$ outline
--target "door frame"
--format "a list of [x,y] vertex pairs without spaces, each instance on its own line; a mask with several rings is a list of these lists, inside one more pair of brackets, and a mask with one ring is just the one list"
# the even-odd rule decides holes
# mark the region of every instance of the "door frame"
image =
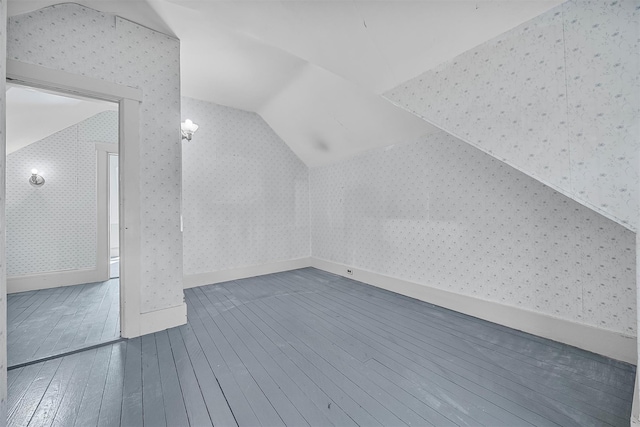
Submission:
[[100,281],[111,280],[110,267],[110,254],[111,244],[110,235],[111,231],[110,216],[110,172],[109,157],[113,154],[118,155],[118,145],[114,144],[95,142],[97,161],[97,210],[98,230],[97,267],[102,278]]
[[120,280],[120,314],[121,336],[127,338],[139,336],[141,328],[140,298],[141,288],[141,245],[140,161],[140,104],[143,98],[143,93],[141,89],[120,85],[110,82],[7,59],[6,81],[33,87],[47,89],[69,94],[115,102],[119,103],[119,140],[118,144],[119,188]]

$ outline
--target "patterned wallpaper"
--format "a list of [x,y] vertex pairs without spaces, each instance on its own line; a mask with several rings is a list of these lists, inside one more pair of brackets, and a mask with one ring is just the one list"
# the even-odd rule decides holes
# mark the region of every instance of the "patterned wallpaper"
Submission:
[[442,132],[409,143],[372,151],[338,164],[310,169],[312,256],[405,280],[526,309],[630,335],[636,334],[635,233],[587,208],[449,134]]
[[141,313],[182,305],[183,301],[182,280],[182,235],[180,229],[181,167],[181,149],[179,132],[180,114],[180,90],[179,41],[126,20],[74,4],[61,4],[11,18],[8,24],[8,58],[143,89],[143,97],[140,111],[141,127],[141,162],[140,166],[142,267],[141,272]]
[[191,142],[183,141],[183,180],[184,270],[186,275],[218,271],[310,256],[308,169],[264,121],[256,114],[189,98],[182,98],[182,119],[189,118],[200,126]]
[[[5,244],[2,238],[0,241],[0,420],[7,420],[7,382],[6,365],[7,359],[6,346],[7,320],[6,297],[6,281]],[[0,61],[0,148],[1,152],[6,152],[6,139],[5,124],[6,110],[5,106],[6,100],[6,61]],[[4,236],[5,230],[5,156],[0,156],[0,235]],[[5,0],[0,0],[0,57],[6,58],[6,31],[7,5]]]
[[640,48],[638,43],[640,28],[640,0],[605,1],[570,1],[403,84],[385,94],[388,99],[488,153],[635,231],[638,212],[638,170],[640,99]]
[[[7,232],[6,236],[7,264],[7,275],[12,276],[96,267],[97,258],[97,227],[96,156],[95,143],[100,142],[117,144],[118,140],[118,113],[114,111],[105,111],[14,152],[7,156],[6,177],[7,182],[6,207]],[[36,189],[28,183],[30,172],[35,167],[45,179],[45,185]]]

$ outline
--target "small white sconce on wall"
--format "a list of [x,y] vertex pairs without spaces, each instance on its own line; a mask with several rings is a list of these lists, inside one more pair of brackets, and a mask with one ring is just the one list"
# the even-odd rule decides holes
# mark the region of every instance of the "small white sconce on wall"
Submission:
[[186,139],[187,141],[191,141],[193,135],[197,130],[199,126],[191,121],[190,119],[186,119],[185,122],[181,123],[181,129],[182,139]]
[[40,175],[38,175],[38,170],[34,168],[34,169],[31,170],[31,177],[29,178],[29,182],[32,186],[36,187],[40,187],[44,185],[45,181],[45,179]]

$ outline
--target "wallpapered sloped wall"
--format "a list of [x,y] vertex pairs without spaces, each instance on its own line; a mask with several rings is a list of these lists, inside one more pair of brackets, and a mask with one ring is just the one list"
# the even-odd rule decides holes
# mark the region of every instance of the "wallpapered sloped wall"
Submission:
[[[7,273],[8,277],[39,273],[96,267],[97,260],[97,231],[96,142],[118,144],[118,113],[114,111],[105,111],[14,152],[8,155],[6,161],[6,216],[7,226],[6,237]],[[27,182],[34,167],[45,179],[45,185],[36,189]]]
[[606,1],[572,0],[393,89],[385,94],[388,99],[516,168],[633,230],[637,226],[638,202],[640,134],[640,46],[638,42],[640,29],[640,0]]
[[632,336],[636,335],[635,233],[589,209],[485,153],[442,131],[409,143],[372,151],[340,163],[310,170],[312,256],[318,258],[433,287],[538,312]]
[[7,58],[139,88],[144,92],[140,110],[140,160],[141,246],[142,250],[141,283],[141,313],[183,305],[182,276],[182,236],[180,228],[181,149],[179,132],[180,114],[180,86],[179,41],[173,38],[112,15],[100,12],[75,4],[61,4],[10,18],[8,26]]
[[184,269],[185,275],[213,272],[274,262],[309,257],[310,253],[309,230],[309,195],[307,167],[257,114],[198,100],[182,97],[182,119],[189,118],[200,126],[192,140],[183,142],[183,181]]

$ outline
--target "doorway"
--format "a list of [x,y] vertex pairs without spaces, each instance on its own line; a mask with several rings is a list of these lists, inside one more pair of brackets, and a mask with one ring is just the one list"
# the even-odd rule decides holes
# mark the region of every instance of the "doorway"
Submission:
[[112,250],[110,245],[111,223],[118,227],[118,176],[110,174],[110,160],[118,153],[119,127],[118,104],[100,100],[10,83],[7,92],[6,215],[7,240],[6,253],[7,275],[7,353],[9,369],[119,339],[120,335],[120,288],[118,263],[112,266]]

